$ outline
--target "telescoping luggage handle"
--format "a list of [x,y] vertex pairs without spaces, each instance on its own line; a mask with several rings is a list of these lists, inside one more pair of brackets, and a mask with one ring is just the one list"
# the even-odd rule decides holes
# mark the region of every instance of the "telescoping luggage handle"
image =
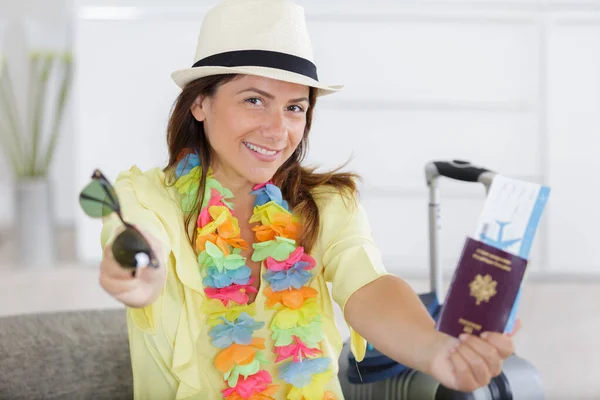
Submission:
[[496,173],[488,169],[473,165],[469,161],[459,160],[453,160],[451,161],[434,161],[427,164],[425,168],[426,181],[429,189],[429,235],[430,269],[430,287],[437,297],[438,304],[442,304],[442,300],[441,296],[443,281],[441,259],[440,236],[439,234],[441,229],[440,218],[440,209],[438,179],[442,177],[467,182],[482,183],[485,187],[486,196],[489,188]]

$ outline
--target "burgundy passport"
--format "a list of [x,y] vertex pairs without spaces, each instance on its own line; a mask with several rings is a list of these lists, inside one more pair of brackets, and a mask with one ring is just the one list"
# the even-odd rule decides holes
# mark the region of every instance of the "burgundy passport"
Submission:
[[527,264],[527,260],[471,238],[467,238],[436,326],[439,331],[458,337],[462,332],[478,335],[486,331],[504,332],[515,299],[522,281]]

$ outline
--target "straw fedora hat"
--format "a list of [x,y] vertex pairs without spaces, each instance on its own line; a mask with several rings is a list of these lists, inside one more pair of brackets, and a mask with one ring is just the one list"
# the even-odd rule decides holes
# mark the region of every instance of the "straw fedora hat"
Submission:
[[329,85],[319,82],[317,70],[313,57],[313,50],[306,26],[303,8],[286,0],[225,0],[207,12],[203,20],[198,38],[194,64],[190,67],[174,71],[171,76],[177,85],[182,88],[189,82],[202,77],[220,74],[250,74],[310,86],[318,89],[317,95],[322,96],[342,90],[343,85]]

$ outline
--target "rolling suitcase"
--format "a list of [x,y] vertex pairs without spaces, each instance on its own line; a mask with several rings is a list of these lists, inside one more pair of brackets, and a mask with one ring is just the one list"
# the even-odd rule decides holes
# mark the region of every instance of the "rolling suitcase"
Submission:
[[[340,369],[338,374],[346,400],[545,400],[543,384],[538,372],[532,364],[515,354],[504,361],[502,374],[491,381],[489,385],[469,393],[453,391],[445,387],[428,375],[410,369],[386,356],[369,345],[365,357],[361,362],[357,362],[349,349],[349,343],[345,342],[340,358]],[[418,295],[432,317],[437,321],[441,308],[441,297],[443,281],[440,254],[439,233],[441,228],[438,180],[444,178],[483,184],[487,193],[494,177],[495,173],[487,169],[475,166],[465,161],[454,160],[430,162],[425,168],[426,181],[429,191],[429,212],[430,292]]]

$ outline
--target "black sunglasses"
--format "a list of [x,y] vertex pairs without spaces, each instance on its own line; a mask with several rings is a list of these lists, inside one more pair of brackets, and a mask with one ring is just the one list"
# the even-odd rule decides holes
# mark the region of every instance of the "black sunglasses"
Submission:
[[100,171],[96,169],[91,177],[92,181],[81,192],[79,196],[79,202],[82,209],[88,216],[95,218],[101,218],[115,212],[125,227],[125,230],[120,233],[115,239],[112,245],[112,252],[115,259],[121,266],[127,269],[133,269],[132,274],[134,277],[137,268],[142,267],[158,268],[158,261],[149,244],[140,232],[132,225],[126,222],[123,218],[119,202],[115,190],[109,182]]

